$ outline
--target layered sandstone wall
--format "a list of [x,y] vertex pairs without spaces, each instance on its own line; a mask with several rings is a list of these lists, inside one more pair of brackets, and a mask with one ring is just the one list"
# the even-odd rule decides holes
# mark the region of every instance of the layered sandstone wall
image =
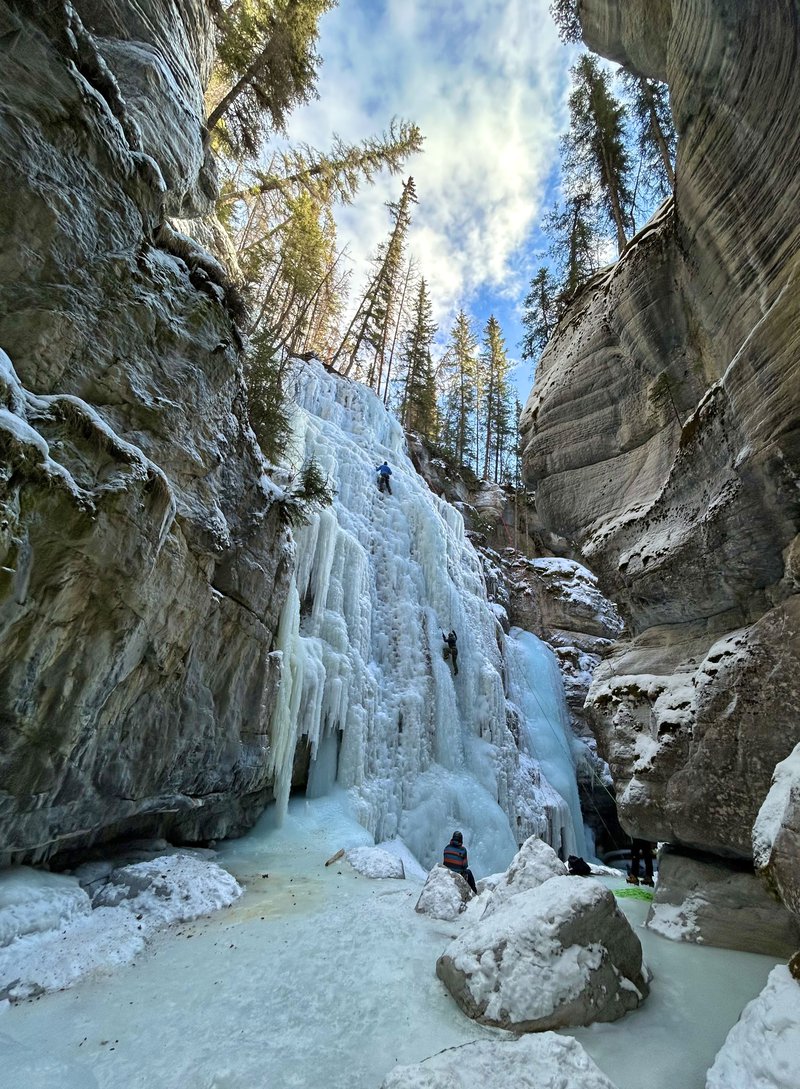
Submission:
[[0,3],[0,51],[3,70],[0,127],[0,348],[0,511],[0,861],[37,860],[131,831],[204,839],[245,827],[270,796],[268,718],[279,670],[271,648],[289,577],[288,539],[244,413],[238,339],[220,266],[169,228],[166,216],[199,217],[212,209],[215,173],[203,145],[203,90],[211,66],[211,28],[204,0],[77,0],[71,5],[37,5]]
[[581,0],[580,15],[589,47],[646,75],[668,80],[679,141],[675,194],[626,250],[618,264],[598,275],[575,299],[541,360],[537,382],[523,415],[525,476],[537,493],[537,509],[551,530],[568,536],[621,609],[631,635],[599,666],[587,705],[617,781],[622,822],[637,834],[747,859],[752,856],[751,829],[776,765],[800,739],[800,545],[800,297],[797,286],[800,263],[800,78],[797,3],[786,0],[765,7],[722,0]]

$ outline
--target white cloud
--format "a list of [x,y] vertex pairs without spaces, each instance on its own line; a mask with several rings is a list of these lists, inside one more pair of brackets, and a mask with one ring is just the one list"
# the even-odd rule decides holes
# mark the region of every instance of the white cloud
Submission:
[[[405,171],[415,177],[419,201],[410,233],[410,247],[431,287],[437,321],[448,323],[456,307],[478,293],[512,300],[524,289],[521,253],[528,235],[541,217],[546,181],[558,154],[558,137],[565,124],[565,90],[571,54],[559,42],[543,0],[342,0],[337,8],[323,19],[320,51],[324,59],[319,82],[320,100],[293,116],[290,135],[324,148],[334,130],[347,140],[357,140],[386,128],[394,115],[417,122],[425,137],[425,151],[411,160]],[[362,280],[368,258],[387,233],[389,222],[384,202],[399,197],[401,178],[385,178],[360,194],[354,205],[336,212],[340,235],[355,263],[355,284]]]

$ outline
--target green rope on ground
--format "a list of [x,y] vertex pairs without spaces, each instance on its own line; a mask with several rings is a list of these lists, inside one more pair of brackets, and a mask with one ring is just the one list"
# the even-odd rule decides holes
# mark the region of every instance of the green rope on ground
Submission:
[[613,890],[616,897],[623,898],[630,898],[649,902],[653,900],[653,891],[649,889],[632,886]]

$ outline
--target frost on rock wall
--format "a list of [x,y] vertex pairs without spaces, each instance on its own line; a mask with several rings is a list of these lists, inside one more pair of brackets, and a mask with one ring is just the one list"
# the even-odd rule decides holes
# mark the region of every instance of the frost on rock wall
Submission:
[[[506,640],[487,599],[480,560],[465,536],[461,513],[432,494],[407,457],[402,428],[369,389],[332,375],[312,363],[297,378],[294,464],[313,457],[336,488],[335,502],[297,532],[297,566],[276,645],[282,656],[283,682],[271,734],[278,800],[285,805],[293,779],[312,796],[328,792],[335,784],[348,790],[360,822],[379,840],[399,835],[427,867],[437,862],[453,828],[462,829],[473,868],[482,873],[504,869],[522,841],[535,832],[554,840],[557,848],[575,843],[571,815],[538,761],[534,733],[527,740],[514,734],[526,728],[525,710],[508,702],[506,692]],[[458,632],[458,676],[443,657],[442,630]],[[385,458],[393,469],[392,495],[377,492],[375,469]],[[556,686],[564,702],[558,670],[546,680],[531,674],[531,685]],[[567,748],[562,754],[574,786],[574,759]]]

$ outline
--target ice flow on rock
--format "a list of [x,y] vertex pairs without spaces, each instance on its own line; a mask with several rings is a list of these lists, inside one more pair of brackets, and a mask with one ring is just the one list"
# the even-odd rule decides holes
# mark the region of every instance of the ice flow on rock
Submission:
[[[277,639],[282,671],[281,694],[271,722],[271,747],[279,809],[286,806],[294,770],[310,758],[306,789],[309,796],[322,796],[336,784],[348,791],[359,822],[380,841],[399,834],[425,866],[440,860],[442,848],[455,826],[463,830],[473,868],[480,874],[505,869],[521,841],[535,833],[571,850],[582,837],[580,813],[559,795],[561,778],[574,784],[574,762],[568,746],[563,749],[559,776],[554,776],[559,754],[552,752],[545,772],[536,755],[536,724],[508,702],[505,682],[507,641],[487,601],[480,559],[465,535],[462,515],[431,492],[407,456],[402,428],[370,389],[330,374],[313,362],[297,377],[297,411],[289,461],[296,469],[313,457],[336,489],[334,502],[297,531],[297,566]],[[530,676],[530,685],[555,687],[539,701],[543,705],[563,704],[560,675],[537,669]],[[442,630],[458,632],[458,676],[443,657]],[[375,469],[385,458],[392,468],[392,495],[378,492]],[[533,661],[527,634],[527,652],[515,654],[516,689],[523,687],[519,676]],[[522,759],[509,723],[526,723],[525,753]],[[536,709],[540,729],[551,729]]]

